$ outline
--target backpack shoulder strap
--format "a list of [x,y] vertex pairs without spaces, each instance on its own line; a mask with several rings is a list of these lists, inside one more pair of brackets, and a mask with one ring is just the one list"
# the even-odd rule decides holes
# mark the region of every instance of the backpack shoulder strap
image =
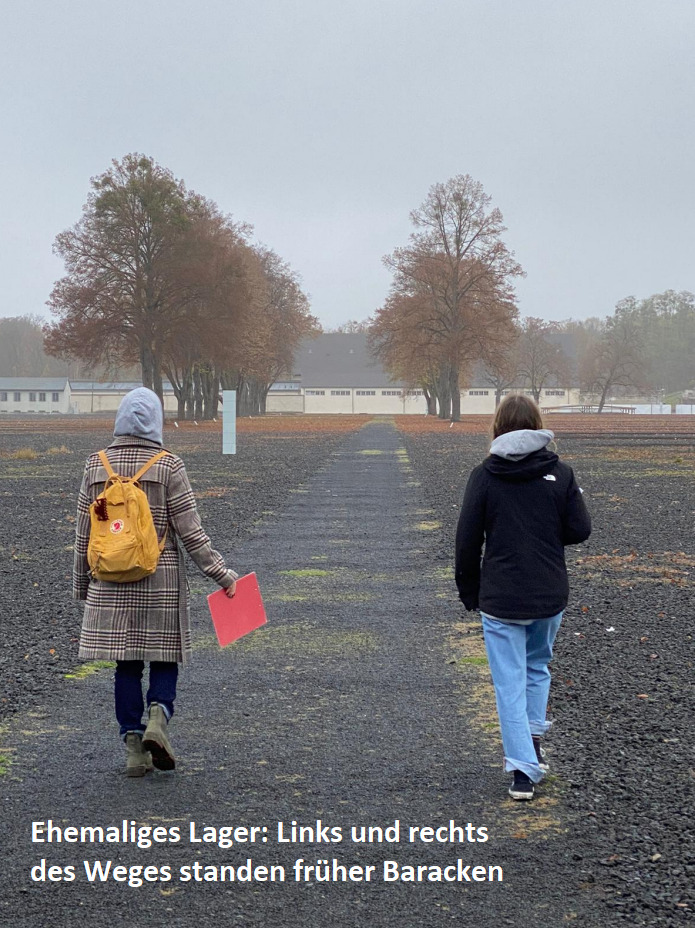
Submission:
[[137,472],[134,476],[130,478],[130,482],[134,483],[138,481],[150,467],[168,453],[166,450],[161,450],[146,462]]
[[117,476],[110,463],[106,454],[104,450],[99,450],[99,456],[101,461],[106,471],[109,478],[114,478]]

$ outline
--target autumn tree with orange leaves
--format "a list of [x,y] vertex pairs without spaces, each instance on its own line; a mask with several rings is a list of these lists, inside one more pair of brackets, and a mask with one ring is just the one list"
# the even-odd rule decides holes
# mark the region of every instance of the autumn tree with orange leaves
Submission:
[[420,386],[430,398],[430,412],[435,399],[442,418],[460,419],[460,382],[478,360],[497,362],[515,339],[514,323],[517,313],[512,281],[524,272],[502,240],[505,229],[500,211],[490,206],[491,199],[470,175],[459,175],[443,183],[432,186],[424,203],[409,215],[414,228],[407,246],[397,249],[383,260],[394,276],[385,305],[376,312],[370,335],[371,346],[393,376]]
[[143,384],[163,396],[162,375],[168,376],[177,397],[179,417],[211,418],[216,415],[220,386],[238,389],[238,413],[263,412],[269,387],[282,369],[290,367],[297,342],[318,327],[295,273],[272,252],[250,242],[250,227],[233,222],[210,201],[187,190],[184,184],[150,158],[131,153],[94,180],[80,222],[56,238],[55,250],[65,263],[67,274],[55,284],[49,303],[57,321],[45,329],[45,350],[54,356],[114,367],[140,362]]

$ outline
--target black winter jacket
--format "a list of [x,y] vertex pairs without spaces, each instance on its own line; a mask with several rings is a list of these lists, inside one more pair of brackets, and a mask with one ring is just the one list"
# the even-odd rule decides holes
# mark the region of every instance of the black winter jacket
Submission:
[[561,462],[556,454],[542,448],[519,460],[512,460],[492,454],[470,474],[457,528],[455,576],[460,598],[468,610],[477,609],[494,617],[514,619],[549,618],[564,610],[568,602],[569,589],[563,546],[585,541],[591,533],[591,520],[571,467]]

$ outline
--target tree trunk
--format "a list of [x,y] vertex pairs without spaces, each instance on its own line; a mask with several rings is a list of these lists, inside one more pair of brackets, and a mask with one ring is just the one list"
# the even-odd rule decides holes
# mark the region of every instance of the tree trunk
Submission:
[[190,402],[192,385],[192,375],[190,367],[183,368],[179,375],[175,368],[169,367],[165,367],[164,372],[168,378],[177,399],[177,417],[180,421],[186,418],[186,410],[187,406]]
[[202,419],[203,415],[203,396],[200,371],[198,365],[195,365],[193,371],[193,417],[196,421]]
[[219,404],[221,388],[221,373],[217,367],[214,368],[215,389],[212,397],[211,408],[212,418],[219,418]]
[[151,389],[157,394],[164,408],[162,372],[159,360],[153,353],[153,385]]
[[427,389],[423,387],[423,394],[426,400],[427,408],[427,416],[437,416],[437,406],[436,397]]
[[439,419],[449,420],[451,413],[451,397],[449,377],[448,365],[443,365],[438,374],[437,381],[437,395],[439,402]]
[[607,381],[602,390],[599,402],[597,411],[599,414],[602,412],[605,405],[607,395],[610,385]]
[[240,378],[237,394],[237,413],[239,417],[242,417],[252,415],[252,409],[250,401],[250,394],[251,390],[249,382],[242,378]]
[[219,386],[217,373],[209,366],[201,370],[201,388],[203,396],[203,418],[210,420],[213,418],[213,411],[216,406],[216,400]]
[[143,386],[153,390],[154,377],[153,364],[153,358],[151,350],[148,345],[141,343],[140,348],[140,360],[142,371],[142,376]]
[[458,368],[452,365],[449,374],[449,390],[451,397],[451,421],[456,422],[460,421],[460,398],[459,375]]

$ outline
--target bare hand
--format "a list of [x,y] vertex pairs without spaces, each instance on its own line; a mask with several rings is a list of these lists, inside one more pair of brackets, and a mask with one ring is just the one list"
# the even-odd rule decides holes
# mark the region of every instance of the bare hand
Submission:
[[236,581],[233,580],[230,586],[228,586],[225,590],[226,595],[231,598],[235,595],[236,589]]

